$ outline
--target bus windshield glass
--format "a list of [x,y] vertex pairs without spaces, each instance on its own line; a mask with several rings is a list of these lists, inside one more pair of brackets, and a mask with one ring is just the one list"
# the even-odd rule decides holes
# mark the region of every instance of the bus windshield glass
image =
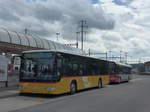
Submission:
[[45,81],[43,82],[48,81],[56,81],[58,77],[56,74],[55,59],[55,53],[49,52],[45,52],[41,53],[37,52],[38,53],[24,53],[22,57],[21,65],[20,76],[20,81],[31,81],[38,82]]

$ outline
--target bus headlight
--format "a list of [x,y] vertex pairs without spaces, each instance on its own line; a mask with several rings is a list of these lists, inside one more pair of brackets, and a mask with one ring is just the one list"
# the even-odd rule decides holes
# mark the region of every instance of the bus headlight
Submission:
[[48,91],[55,90],[57,88],[53,87],[49,87],[45,89]]

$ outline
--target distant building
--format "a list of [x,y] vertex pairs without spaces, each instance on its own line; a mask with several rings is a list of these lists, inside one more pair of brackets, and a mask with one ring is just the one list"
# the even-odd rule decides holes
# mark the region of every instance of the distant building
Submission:
[[138,63],[136,64],[131,64],[132,66],[132,71],[135,73],[140,73],[145,72],[145,68],[144,63]]
[[144,63],[145,71],[146,72],[150,72],[150,61],[148,61]]

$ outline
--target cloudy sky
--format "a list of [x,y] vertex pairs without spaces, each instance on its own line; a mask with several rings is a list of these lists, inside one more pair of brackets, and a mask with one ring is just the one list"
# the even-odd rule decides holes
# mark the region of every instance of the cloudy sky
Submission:
[[128,52],[130,56],[138,58],[143,57],[145,58],[150,57],[150,36],[149,38],[150,32],[150,13],[149,15],[150,7],[150,0],[134,0],[0,0],[0,7],[1,5],[0,14],[0,27],[6,28],[10,30],[14,30],[19,32],[23,32],[25,28],[29,29],[30,34],[35,35],[52,40],[56,41],[56,32],[60,32],[59,42],[64,43],[74,43],[76,38],[76,32],[80,30],[79,26],[81,20],[87,20],[88,29],[86,29],[86,37],[83,39],[85,40],[84,49],[88,50],[89,48],[96,52],[100,52],[113,51],[112,55],[119,55],[120,51]]

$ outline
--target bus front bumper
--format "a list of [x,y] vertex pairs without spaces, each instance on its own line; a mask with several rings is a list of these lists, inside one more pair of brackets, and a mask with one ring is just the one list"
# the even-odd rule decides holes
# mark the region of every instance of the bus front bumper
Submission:
[[24,83],[20,83],[20,85],[19,89],[20,93],[29,93],[33,94],[31,93],[36,94],[60,94],[61,92],[56,85],[48,84],[38,84]]

